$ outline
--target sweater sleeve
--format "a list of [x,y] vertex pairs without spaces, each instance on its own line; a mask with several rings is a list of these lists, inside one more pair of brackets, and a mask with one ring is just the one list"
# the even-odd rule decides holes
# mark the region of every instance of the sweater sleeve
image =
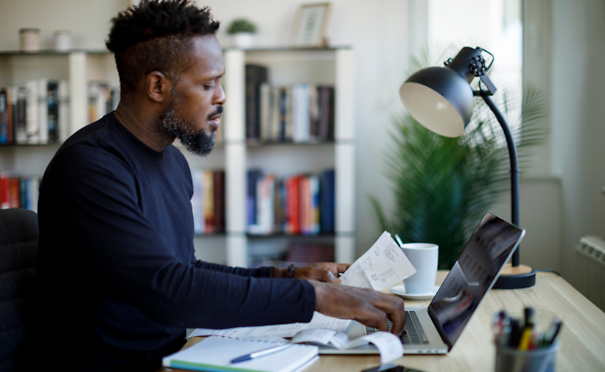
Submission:
[[242,276],[257,277],[261,277],[270,278],[273,271],[273,267],[263,267],[250,269],[250,268],[233,267],[225,265],[210,263],[200,260],[198,260],[194,263],[196,267],[204,269],[217,271],[229,273]]
[[184,262],[178,259],[167,243],[146,219],[137,202],[137,181],[128,166],[119,158],[97,148],[88,148],[80,154],[79,146],[74,146],[54,160],[54,181],[64,188],[66,212],[72,216],[75,223],[74,234],[78,234],[86,250],[85,255],[96,272],[126,296],[143,312],[165,326],[182,327],[224,328],[310,321],[315,307],[315,294],[312,285],[307,280],[266,278],[263,269],[253,270],[228,267],[200,262]]

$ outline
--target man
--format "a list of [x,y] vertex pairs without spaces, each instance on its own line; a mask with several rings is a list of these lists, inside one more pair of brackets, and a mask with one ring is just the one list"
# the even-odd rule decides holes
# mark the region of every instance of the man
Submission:
[[118,14],[114,19],[106,46],[115,54],[121,87],[121,101],[116,111],[80,130],[63,144],[47,168],[40,188],[39,207],[40,240],[36,282],[38,306],[36,335],[52,341],[38,344],[39,359],[48,366],[57,363],[80,370],[153,370],[158,368],[162,357],[182,347],[186,327],[223,328],[309,321],[315,310],[330,316],[356,320],[386,330],[388,318],[394,323],[393,332],[400,333],[404,323],[403,301],[396,297],[369,290],[341,286],[335,276],[346,269],[347,265],[322,263],[287,271],[275,268],[245,269],[207,263],[195,259],[193,246],[192,185],[190,170],[184,157],[172,144],[177,137],[191,152],[207,155],[214,145],[214,133],[218,127],[225,98],[221,83],[224,71],[221,49],[214,35],[220,24],[212,19],[208,8],[200,9],[187,1],[144,0],[139,6]]

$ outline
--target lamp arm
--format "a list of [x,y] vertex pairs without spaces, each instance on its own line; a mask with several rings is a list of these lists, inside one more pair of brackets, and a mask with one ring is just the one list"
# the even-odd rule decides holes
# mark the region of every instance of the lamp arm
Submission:
[[[519,227],[519,173],[517,153],[512,135],[504,117],[491,98],[490,92],[481,90],[473,93],[482,97],[485,102],[494,114],[502,129],[506,138],[510,161],[511,185],[511,223]],[[519,256],[520,248],[517,248],[512,258],[512,266],[515,267],[519,266],[520,262]]]

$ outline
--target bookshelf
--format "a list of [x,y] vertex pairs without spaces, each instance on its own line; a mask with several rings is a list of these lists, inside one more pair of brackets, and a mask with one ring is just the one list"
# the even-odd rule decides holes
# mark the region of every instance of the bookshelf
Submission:
[[[222,132],[222,140],[209,157],[194,156],[180,147],[192,169],[225,170],[226,233],[195,235],[196,254],[200,259],[245,267],[250,265],[252,256],[261,256],[282,248],[292,242],[334,244],[337,262],[353,262],[355,258],[354,217],[355,198],[353,107],[352,50],[346,47],[336,48],[281,48],[248,50],[228,49],[224,51],[224,59],[227,73],[223,85],[227,95]],[[245,136],[245,63],[263,64],[269,68],[271,84],[282,85],[303,82],[335,86],[335,140],[322,143],[279,143],[247,142]],[[336,171],[335,189],[335,234],[303,236],[277,234],[266,236],[255,236],[247,233],[246,218],[246,173],[253,166],[283,177],[298,173],[319,172],[323,169],[332,168]],[[112,54],[107,51],[88,50],[75,50],[68,52],[44,51],[29,53],[14,51],[0,52],[0,87],[22,85],[28,80],[46,78],[57,80],[66,78],[69,82],[69,135],[88,124],[88,83],[92,81],[106,81],[112,88],[120,85]],[[60,144],[20,145],[0,145],[0,170],[13,170],[18,173],[41,176]]]
[[[246,50],[228,49],[224,51],[224,56],[226,72],[224,86],[227,96],[224,127],[227,208],[226,258],[227,264],[237,266],[248,266],[252,256],[261,257],[292,242],[309,242],[334,245],[335,261],[340,262],[353,262],[355,258],[354,215],[354,163],[355,149],[353,120],[352,51],[349,47],[334,48],[279,48]],[[269,83],[276,86],[306,83],[329,85],[335,87],[335,118],[334,141],[319,143],[264,143],[260,141],[246,142],[245,113],[245,64],[256,64],[268,67]],[[247,183],[247,169],[259,168],[265,172],[285,177],[303,173],[318,173],[325,168],[333,168],[336,174],[335,187],[335,209],[336,231],[333,235],[314,235],[302,236],[282,234],[252,235],[247,233],[246,209]]]

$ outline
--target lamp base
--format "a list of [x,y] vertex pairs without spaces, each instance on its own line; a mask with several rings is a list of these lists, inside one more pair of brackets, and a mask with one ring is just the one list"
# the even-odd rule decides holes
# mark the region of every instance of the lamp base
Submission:
[[535,285],[536,279],[536,273],[531,267],[524,265],[519,265],[518,267],[514,267],[509,263],[502,270],[499,277],[493,287],[493,289],[518,289],[531,287]]

